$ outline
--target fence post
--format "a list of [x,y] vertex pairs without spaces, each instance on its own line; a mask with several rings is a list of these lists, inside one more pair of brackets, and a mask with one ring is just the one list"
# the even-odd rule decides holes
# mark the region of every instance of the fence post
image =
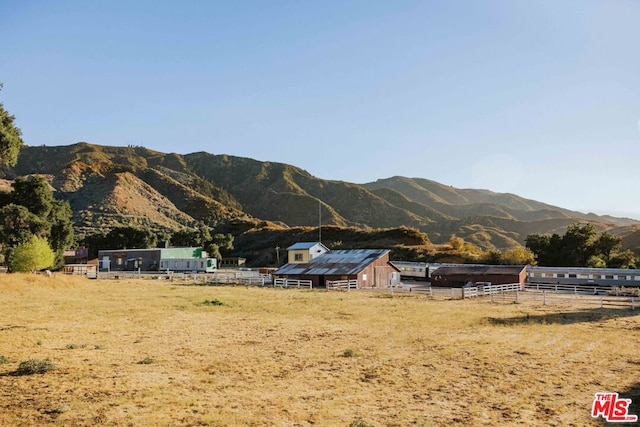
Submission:
[[[465,288],[463,288],[465,287],[461,288],[462,295],[462,299],[465,299]],[[453,288],[452,290],[452,299],[453,297]]]
[[603,298],[601,295],[600,300],[600,308],[603,308]]
[[635,301],[634,297],[631,297],[631,307],[632,311],[635,310]]
[[519,291],[517,290],[515,291],[516,299],[516,303],[519,303]]
[[543,306],[546,306],[546,290],[543,290]]

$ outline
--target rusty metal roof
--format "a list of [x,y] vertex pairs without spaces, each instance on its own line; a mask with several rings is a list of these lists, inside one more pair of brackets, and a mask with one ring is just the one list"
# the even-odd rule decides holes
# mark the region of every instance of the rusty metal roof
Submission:
[[374,261],[387,254],[390,251],[386,249],[357,249],[353,250],[335,250],[321,255],[313,259],[308,263],[304,264],[287,264],[278,269],[275,273],[277,275],[354,275],[359,273]]

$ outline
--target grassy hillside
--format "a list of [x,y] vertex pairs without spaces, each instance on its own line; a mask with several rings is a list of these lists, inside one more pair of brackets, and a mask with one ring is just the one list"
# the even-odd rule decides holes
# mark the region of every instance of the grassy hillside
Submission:
[[[432,242],[442,244],[454,236],[462,237],[482,249],[507,249],[521,245],[529,233],[563,233],[569,224],[589,220],[600,229],[626,236],[640,229],[640,222],[628,219],[579,213],[509,194],[496,193],[486,190],[459,189],[421,178],[394,177],[363,185],[320,179],[299,168],[291,165],[202,152],[185,155],[163,153],[140,147],[109,147],[84,143],[69,146],[53,147],[25,147],[20,154],[17,165],[0,173],[6,180],[0,183],[5,189],[14,177],[29,174],[43,174],[49,179],[58,197],[69,201],[73,210],[76,229],[79,235],[102,232],[119,225],[137,225],[165,233],[202,224],[215,228],[216,232],[229,232],[242,241],[241,235],[249,230],[276,229],[287,239],[287,228],[314,227],[320,224],[340,227],[344,230],[355,227],[367,232],[378,229],[395,229],[407,227],[426,233]],[[359,243],[344,237],[335,239],[351,246]],[[265,243],[262,251],[270,251],[270,244]]]

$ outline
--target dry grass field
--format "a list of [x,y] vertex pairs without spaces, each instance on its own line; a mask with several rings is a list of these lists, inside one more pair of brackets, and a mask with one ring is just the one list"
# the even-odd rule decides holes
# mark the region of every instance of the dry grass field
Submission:
[[[454,300],[357,292],[334,292],[230,286],[220,287],[189,286],[163,281],[98,281],[79,278],[5,274],[0,276],[0,426],[40,425],[190,426],[406,426],[477,425],[568,426],[603,425],[589,416],[595,391],[616,391],[639,402],[640,319],[633,310],[593,310],[577,312],[570,308],[495,304],[485,300]],[[20,363],[33,359],[51,362],[56,368],[43,373],[21,375]]]

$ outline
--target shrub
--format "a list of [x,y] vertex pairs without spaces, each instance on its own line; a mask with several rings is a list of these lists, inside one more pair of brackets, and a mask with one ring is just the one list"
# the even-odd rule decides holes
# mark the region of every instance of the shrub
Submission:
[[347,349],[342,352],[341,357],[356,357],[360,355],[360,354],[357,350],[350,348]]
[[8,363],[8,359],[5,356],[1,355],[0,356],[0,364]]
[[55,260],[55,255],[46,239],[33,236],[30,240],[15,247],[11,252],[9,260],[9,265],[12,271],[17,272],[27,272],[44,269],[53,265]]
[[360,417],[358,417],[352,421],[349,425],[349,427],[375,427],[374,425],[368,422]]
[[155,359],[154,359],[150,357],[146,357],[138,362],[138,364],[151,364],[155,363]]
[[31,359],[26,361],[21,362],[16,372],[17,375],[24,375],[41,374],[51,370],[58,369],[52,362],[48,360]]
[[71,349],[86,348],[86,345],[84,344],[80,345],[74,344],[67,344],[66,347],[66,349]]
[[205,300],[202,304],[202,305],[211,306],[221,306],[225,305],[225,303],[217,299],[212,299],[214,300]]

